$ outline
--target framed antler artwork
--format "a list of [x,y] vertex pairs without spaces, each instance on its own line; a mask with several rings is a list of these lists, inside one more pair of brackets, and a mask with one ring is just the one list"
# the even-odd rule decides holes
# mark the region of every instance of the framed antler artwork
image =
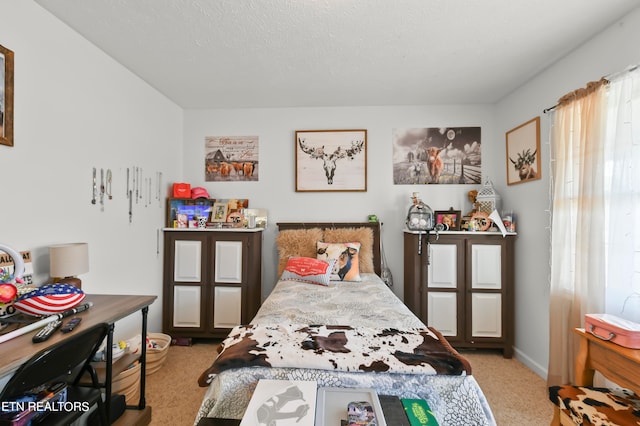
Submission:
[[506,132],[506,152],[507,184],[510,185],[541,179],[540,148],[540,118],[539,116],[513,129]]
[[306,130],[296,131],[295,137],[296,153],[296,192],[367,191],[367,130],[363,129],[356,130]]

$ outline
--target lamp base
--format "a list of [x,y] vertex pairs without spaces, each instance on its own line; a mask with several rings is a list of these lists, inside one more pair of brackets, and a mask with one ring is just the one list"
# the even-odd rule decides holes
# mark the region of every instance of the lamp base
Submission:
[[79,289],[81,289],[81,281],[79,278],[75,277],[65,277],[63,278],[54,278],[54,283],[66,284],[71,285],[78,288]]

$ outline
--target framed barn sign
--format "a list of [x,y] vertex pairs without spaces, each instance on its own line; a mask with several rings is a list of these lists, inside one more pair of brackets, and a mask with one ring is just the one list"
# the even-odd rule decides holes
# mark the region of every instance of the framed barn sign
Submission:
[[507,181],[508,185],[517,184],[534,180],[541,179],[540,150],[540,118],[539,116],[513,129],[506,132],[506,153]]
[[295,137],[296,155],[296,192],[345,191],[360,191],[365,192],[367,188],[367,130],[363,129],[355,130],[306,130],[296,131]]

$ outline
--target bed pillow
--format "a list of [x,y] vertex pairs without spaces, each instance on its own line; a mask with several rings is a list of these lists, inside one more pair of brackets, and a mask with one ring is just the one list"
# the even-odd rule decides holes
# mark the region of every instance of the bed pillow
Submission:
[[336,261],[333,259],[323,260],[319,260],[315,258],[305,257],[290,257],[281,276],[281,280],[290,280],[313,284],[323,285],[327,286],[329,284],[331,275]]
[[276,238],[276,243],[278,250],[279,259],[278,268],[278,277],[282,274],[290,257],[305,257],[316,258],[316,242],[323,240],[323,231],[319,228],[309,228],[311,229],[287,230],[280,231]]
[[331,259],[335,260],[331,277],[331,281],[361,281],[359,265],[359,253],[361,246],[360,242],[338,243],[332,243],[317,241],[317,254],[316,258],[322,260],[326,261]]
[[373,258],[373,253],[374,237],[372,228],[361,227],[356,228],[338,228],[326,229],[324,232],[324,237],[321,241],[334,243],[338,243],[348,241],[359,242],[361,245],[359,253],[359,267],[361,273],[375,273]]

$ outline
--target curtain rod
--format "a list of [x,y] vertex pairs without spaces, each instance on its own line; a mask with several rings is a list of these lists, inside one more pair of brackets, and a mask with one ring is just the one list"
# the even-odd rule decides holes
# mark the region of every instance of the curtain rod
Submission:
[[[623,74],[628,72],[632,72],[638,69],[639,64],[635,64],[628,67],[622,71],[616,72],[608,75],[604,77],[603,78],[607,80],[610,80]],[[557,104],[543,110],[544,115],[545,114],[554,110],[558,105],[559,104]]]

